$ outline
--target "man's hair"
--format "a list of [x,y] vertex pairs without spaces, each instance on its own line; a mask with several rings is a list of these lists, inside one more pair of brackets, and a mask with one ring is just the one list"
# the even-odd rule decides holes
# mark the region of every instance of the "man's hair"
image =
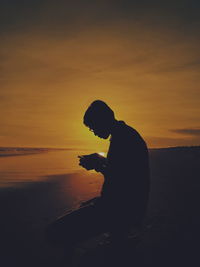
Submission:
[[96,125],[96,123],[108,122],[114,119],[114,113],[106,103],[100,100],[93,101],[86,111],[84,117],[84,123],[87,127],[91,127]]

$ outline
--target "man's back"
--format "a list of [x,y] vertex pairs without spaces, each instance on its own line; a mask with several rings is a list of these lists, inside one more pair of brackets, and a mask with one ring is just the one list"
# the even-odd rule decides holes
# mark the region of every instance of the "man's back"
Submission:
[[137,131],[127,125],[122,121],[117,121],[112,132],[111,141],[107,157],[107,170],[105,176],[105,180],[102,191],[102,196],[109,208],[113,211],[119,212],[118,209],[123,210],[124,214],[132,216],[132,210],[134,215],[143,216],[147,205],[149,190],[149,167],[148,150],[144,141]]

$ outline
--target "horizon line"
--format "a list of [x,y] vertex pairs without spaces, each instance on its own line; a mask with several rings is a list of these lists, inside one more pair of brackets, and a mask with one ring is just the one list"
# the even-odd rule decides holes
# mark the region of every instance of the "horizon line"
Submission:
[[[24,149],[47,149],[51,150],[49,149],[55,150],[53,149],[58,150],[94,150],[91,148],[73,148],[57,147],[41,147],[37,146],[39,147],[23,146],[0,146],[0,149],[4,148],[21,149],[19,148]],[[162,149],[179,148],[187,148],[200,147],[200,143],[199,145],[191,145],[175,146],[158,147],[148,147],[148,149]]]

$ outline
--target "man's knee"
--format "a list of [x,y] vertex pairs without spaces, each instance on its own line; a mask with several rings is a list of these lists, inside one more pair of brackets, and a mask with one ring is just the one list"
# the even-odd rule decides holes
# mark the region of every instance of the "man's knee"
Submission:
[[70,213],[54,222],[54,223],[48,225],[45,232],[46,240],[50,243],[57,246],[61,246],[70,244],[74,244],[80,242],[85,239],[94,235],[99,232],[99,230],[104,227],[104,223],[99,219],[101,218],[100,213],[96,208],[91,206],[92,207],[84,207],[71,213]]

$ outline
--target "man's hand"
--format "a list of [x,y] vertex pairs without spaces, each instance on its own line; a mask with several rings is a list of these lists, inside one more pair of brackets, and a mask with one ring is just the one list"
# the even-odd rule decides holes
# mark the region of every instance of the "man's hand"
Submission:
[[97,153],[94,153],[89,155],[77,156],[80,158],[79,163],[79,165],[83,167],[88,170],[90,170],[95,169],[97,172],[101,171],[102,165],[103,167],[103,162],[105,162],[105,158]]
[[79,161],[79,165],[88,170],[91,170],[95,168],[96,161],[97,155],[96,157],[97,153],[94,153],[94,154],[79,156],[78,156],[80,160]]

